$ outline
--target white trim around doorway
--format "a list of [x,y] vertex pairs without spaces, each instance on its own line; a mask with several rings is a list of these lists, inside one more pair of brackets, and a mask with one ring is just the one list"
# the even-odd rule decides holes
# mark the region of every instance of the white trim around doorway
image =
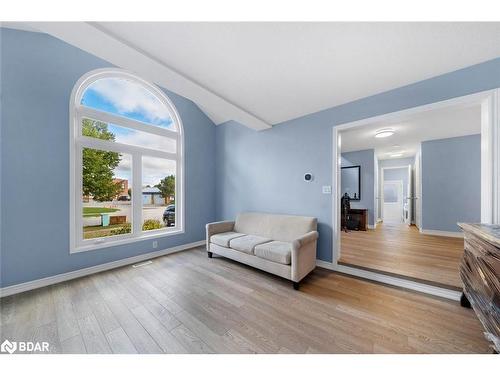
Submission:
[[394,120],[411,115],[462,104],[481,104],[481,112],[481,218],[481,222],[497,224],[500,222],[500,127],[500,89],[494,89],[473,94],[398,111],[338,125],[333,127],[332,152],[333,161],[332,166],[332,185],[334,189],[332,196],[332,225],[333,229],[332,248],[332,262],[321,262],[321,266],[330,269],[368,279],[444,297],[457,300],[457,292],[443,292],[442,288],[435,289],[421,283],[411,282],[418,285],[408,285],[408,280],[390,276],[391,280],[386,280],[389,276],[348,266],[337,264],[340,257],[340,157],[341,141],[340,132],[352,128],[367,125],[374,122]]

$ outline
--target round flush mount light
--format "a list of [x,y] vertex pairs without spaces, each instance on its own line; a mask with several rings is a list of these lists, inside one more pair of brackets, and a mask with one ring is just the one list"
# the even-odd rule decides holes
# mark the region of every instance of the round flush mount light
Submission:
[[393,135],[394,134],[394,130],[391,128],[384,128],[386,129],[381,129],[376,131],[375,136],[377,138],[385,138]]

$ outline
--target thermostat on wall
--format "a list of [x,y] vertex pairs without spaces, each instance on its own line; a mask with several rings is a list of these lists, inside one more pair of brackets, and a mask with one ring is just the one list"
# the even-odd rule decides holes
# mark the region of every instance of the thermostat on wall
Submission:
[[304,176],[304,181],[309,182],[311,182],[313,179],[313,175],[310,173],[305,173]]

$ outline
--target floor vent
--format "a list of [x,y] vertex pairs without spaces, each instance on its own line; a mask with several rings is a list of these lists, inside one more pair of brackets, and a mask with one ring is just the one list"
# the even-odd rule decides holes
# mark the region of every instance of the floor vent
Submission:
[[148,265],[154,263],[150,260],[148,261],[144,261],[146,262],[138,263],[131,266],[134,268],[136,268]]

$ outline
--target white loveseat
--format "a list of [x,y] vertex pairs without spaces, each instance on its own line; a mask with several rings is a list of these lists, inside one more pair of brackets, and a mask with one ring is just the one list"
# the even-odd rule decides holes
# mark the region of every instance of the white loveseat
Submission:
[[318,234],[317,229],[317,219],[312,217],[267,214],[250,212],[239,214],[235,221],[225,221],[206,224],[206,236],[208,257],[212,258],[213,253],[220,255],[291,280],[295,289],[298,289],[300,281],[316,267],[316,251]]

